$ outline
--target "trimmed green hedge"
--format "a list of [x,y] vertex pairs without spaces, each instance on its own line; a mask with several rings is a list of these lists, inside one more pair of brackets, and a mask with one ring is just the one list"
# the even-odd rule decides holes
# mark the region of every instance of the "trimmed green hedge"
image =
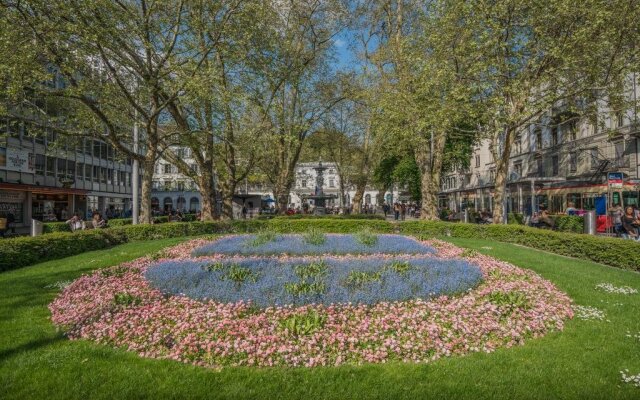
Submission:
[[562,255],[593,261],[619,268],[640,271],[640,244],[630,240],[594,236],[546,230],[517,225],[489,225],[467,224],[440,222],[415,222],[411,221],[400,224],[402,233],[416,235],[423,237],[446,236],[466,238],[477,238],[517,244]]
[[256,218],[260,220],[273,219],[295,220],[302,219],[308,220],[311,219],[327,219],[350,220],[356,219],[359,220],[385,220],[384,215],[380,214],[358,214],[336,215],[334,214],[324,215],[293,214],[295,215],[261,215]]
[[[584,229],[584,218],[580,216],[558,215],[552,215],[551,217],[555,222],[555,229],[558,231],[564,232],[583,233]],[[524,225],[524,215],[517,213],[508,213],[508,224],[513,225]]]
[[127,236],[122,232],[105,229],[79,232],[75,233],[60,232],[34,237],[20,237],[7,239],[0,241],[0,271],[5,271],[31,265],[43,261],[62,258],[90,251],[106,248],[127,242]]
[[[71,232],[70,226],[65,222],[47,222],[43,224],[43,234],[58,232]],[[114,218],[109,220],[108,221],[108,227],[116,227],[128,225],[132,225],[132,218]],[[168,223],[168,216],[159,216],[154,218],[154,224]],[[192,222],[196,220],[195,214],[184,214],[182,222]]]
[[343,233],[355,232],[364,228],[381,233],[398,232],[427,238],[447,236],[467,238],[478,238],[522,245],[559,254],[592,261],[620,268],[640,271],[640,245],[634,241],[544,230],[518,225],[487,225],[441,222],[410,221],[397,224],[380,220],[355,220],[318,218],[308,219],[245,220],[224,222],[171,223],[148,225],[126,225],[105,229],[70,233],[60,232],[34,237],[23,237],[0,240],[0,272],[48,260],[66,257],[88,251],[100,249],[127,242],[133,241],[212,234],[253,232],[268,229],[281,233],[301,233],[313,228],[324,232]]
[[193,236],[208,234],[254,232],[266,229],[270,229],[280,233],[300,233],[312,228],[325,232],[343,233],[354,232],[364,228],[379,232],[393,232],[393,225],[385,221],[373,220],[337,220],[333,219],[291,220],[245,220],[225,222],[216,222],[164,223],[149,225],[124,225],[103,229],[73,232],[57,232],[35,237],[23,237],[0,240],[0,271],[15,269],[39,262],[66,257],[131,241],[150,240],[166,238]]

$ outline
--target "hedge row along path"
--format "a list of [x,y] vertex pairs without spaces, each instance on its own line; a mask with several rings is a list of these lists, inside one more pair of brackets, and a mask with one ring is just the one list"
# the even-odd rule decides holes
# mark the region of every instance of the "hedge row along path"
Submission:
[[87,251],[103,249],[119,244],[136,241],[197,236],[206,234],[249,233],[267,229],[280,233],[302,233],[312,229],[328,233],[354,233],[364,229],[379,233],[399,233],[427,238],[444,237],[484,239],[517,244],[566,256],[592,261],[619,268],[640,271],[640,243],[629,240],[557,232],[516,225],[486,225],[440,222],[409,221],[400,223],[376,220],[310,219],[273,219],[247,221],[171,223],[152,225],[130,225],[106,229],[69,233],[60,232],[36,237],[23,237],[0,240],[0,271],[15,269],[41,262],[75,255]]

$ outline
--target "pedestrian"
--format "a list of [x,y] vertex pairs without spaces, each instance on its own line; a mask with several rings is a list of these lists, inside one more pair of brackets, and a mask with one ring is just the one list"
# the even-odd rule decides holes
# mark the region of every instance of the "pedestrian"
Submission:
[[405,203],[402,203],[401,206],[401,211],[400,209],[401,215],[401,220],[404,221],[406,216],[407,208],[407,207]]
[[81,230],[82,228],[82,220],[79,214],[75,213],[70,219],[65,222],[70,226],[71,231],[73,232],[77,230]]
[[14,214],[10,211],[8,211],[6,215],[7,223],[7,231],[10,230],[12,234],[15,234],[15,227],[14,222],[15,224],[15,218]]
[[394,217],[395,221],[398,221],[400,216],[400,206],[398,202],[394,203]]

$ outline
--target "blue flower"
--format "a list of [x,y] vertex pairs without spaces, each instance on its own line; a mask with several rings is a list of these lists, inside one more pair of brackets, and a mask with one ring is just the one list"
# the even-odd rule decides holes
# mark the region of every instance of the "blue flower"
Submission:
[[278,255],[282,254],[297,255],[316,255],[329,253],[334,254],[426,254],[435,253],[435,249],[411,238],[399,235],[379,235],[377,243],[372,246],[367,246],[357,241],[353,235],[327,234],[325,243],[318,245],[306,243],[301,235],[278,235],[273,241],[257,246],[251,244],[256,235],[244,235],[224,237],[193,251],[192,256],[203,256],[215,254],[236,255]]
[[[292,258],[285,261],[274,258],[261,258],[221,261],[225,265],[207,269],[211,260],[174,260],[161,262],[147,269],[146,276],[151,285],[168,294],[180,294],[196,299],[211,299],[221,302],[249,301],[260,307],[317,303],[326,304],[348,303],[373,304],[383,301],[402,301],[419,298],[426,299],[446,294],[450,295],[463,292],[477,285],[483,279],[480,269],[463,260],[443,259],[428,257],[398,258],[399,263],[409,260],[410,268],[399,272],[388,266],[396,259],[368,258],[347,258],[343,259],[327,258],[323,261],[328,268],[316,276],[301,275],[301,266],[312,263],[306,258]],[[248,280],[240,284],[224,277],[231,265],[251,269],[256,279]],[[303,282],[310,283],[320,282],[324,292],[293,293],[290,286]],[[369,273],[377,278],[355,286],[349,284],[349,277],[353,271]]]

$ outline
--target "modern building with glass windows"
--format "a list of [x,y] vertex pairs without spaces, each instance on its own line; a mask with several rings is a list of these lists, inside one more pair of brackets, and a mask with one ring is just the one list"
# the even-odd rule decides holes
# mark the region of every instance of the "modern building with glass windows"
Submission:
[[85,217],[95,210],[113,217],[129,213],[131,208],[131,162],[120,157],[112,146],[100,140],[85,137],[72,146],[59,144],[55,130],[48,131],[44,134],[30,132],[30,124],[5,118],[0,120],[0,213],[12,213],[16,221],[15,225],[18,229],[28,227],[32,218],[45,221],[64,220],[77,212]]

